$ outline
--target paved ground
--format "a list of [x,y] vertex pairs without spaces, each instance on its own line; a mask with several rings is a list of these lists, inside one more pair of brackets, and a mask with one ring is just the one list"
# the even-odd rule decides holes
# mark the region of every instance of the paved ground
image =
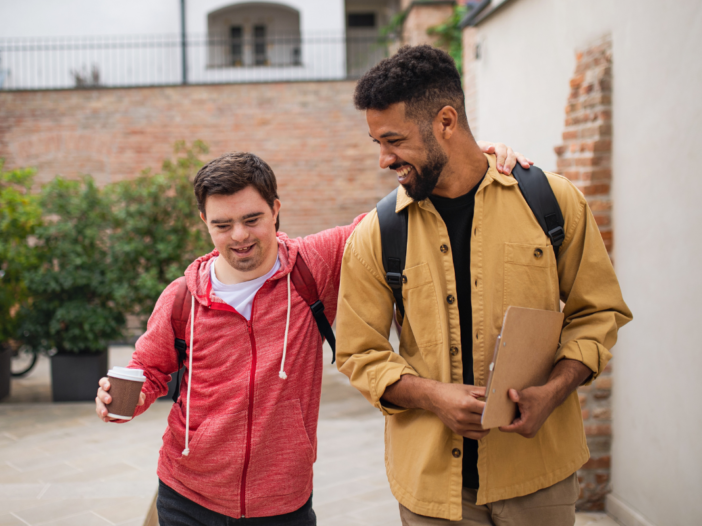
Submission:
[[[90,403],[50,403],[49,363],[45,358],[28,378],[13,382],[13,395],[0,403],[0,526],[104,526],[109,525],[142,526],[157,488],[156,462],[170,402],[159,402],[136,420],[125,425],[108,425],[98,420]],[[314,505],[320,526],[400,526],[397,504],[389,491],[383,464],[383,419],[331,364],[325,370],[319,429],[319,449],[315,472]],[[617,526],[610,518],[600,514],[579,514],[576,526]],[[131,348],[111,348],[110,365],[126,365]]]

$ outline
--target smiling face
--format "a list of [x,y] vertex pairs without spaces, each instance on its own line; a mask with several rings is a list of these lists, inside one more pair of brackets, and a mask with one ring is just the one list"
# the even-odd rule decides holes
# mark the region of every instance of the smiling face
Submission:
[[205,213],[200,215],[206,223],[215,247],[231,269],[225,269],[228,276],[219,276],[220,266],[217,267],[218,277],[231,281],[247,281],[264,275],[271,269],[276,260],[278,248],[276,236],[276,221],[281,205],[280,201],[276,199],[272,207],[267,204],[258,191],[250,186],[230,195],[212,195],[206,198]]
[[435,137],[431,122],[422,127],[416,120],[406,118],[404,102],[388,106],[385,110],[367,109],[366,114],[370,135],[380,147],[379,166],[384,169],[388,168],[396,171],[399,182],[413,200],[420,201],[429,197],[435,188],[448,161],[448,157]]

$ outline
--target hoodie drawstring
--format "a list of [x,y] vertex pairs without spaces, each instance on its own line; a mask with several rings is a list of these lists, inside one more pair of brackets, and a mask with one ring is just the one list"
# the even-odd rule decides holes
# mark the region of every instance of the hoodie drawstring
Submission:
[[190,451],[188,446],[189,438],[189,417],[190,399],[192,379],[192,364],[194,345],[193,346],[194,324],[195,302],[195,296],[191,294],[191,316],[190,339],[190,351],[189,355],[188,378],[186,410],[185,448],[182,453],[182,456],[188,456]]
[[290,322],[291,300],[291,275],[292,274],[288,273],[287,278],[287,289],[288,297],[287,316],[285,332],[284,341],[283,353],[279,375],[280,378],[284,380],[288,378],[284,370],[285,364],[287,346],[289,327]]

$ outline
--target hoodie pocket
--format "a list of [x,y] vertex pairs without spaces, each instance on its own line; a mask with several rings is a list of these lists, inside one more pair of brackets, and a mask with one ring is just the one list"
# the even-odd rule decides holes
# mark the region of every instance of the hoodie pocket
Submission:
[[[203,421],[189,440],[189,454],[176,459],[178,479],[185,485],[193,489],[216,486],[228,488],[227,493],[231,496],[231,488],[238,489],[242,475],[245,450],[246,434],[246,411],[236,413],[212,416]],[[184,441],[181,437],[181,447],[184,447]]]
[[302,492],[311,487],[312,467],[314,460],[314,449],[305,428],[299,400],[295,399],[278,404],[271,409],[271,413],[262,419],[255,419],[252,440],[251,460],[247,473],[247,495],[253,498],[283,496]]

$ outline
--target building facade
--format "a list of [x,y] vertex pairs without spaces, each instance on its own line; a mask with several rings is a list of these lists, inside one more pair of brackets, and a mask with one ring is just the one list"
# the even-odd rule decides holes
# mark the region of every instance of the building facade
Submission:
[[400,0],[285,0],[280,2],[231,0],[153,0],[146,2],[127,0],[118,4],[104,0],[69,0],[62,2],[28,0],[0,3],[0,19],[14,21],[0,28],[0,86],[5,89],[43,89],[85,87],[104,87],[272,81],[337,80],[357,77],[388,54],[388,46],[380,31],[400,8]]

